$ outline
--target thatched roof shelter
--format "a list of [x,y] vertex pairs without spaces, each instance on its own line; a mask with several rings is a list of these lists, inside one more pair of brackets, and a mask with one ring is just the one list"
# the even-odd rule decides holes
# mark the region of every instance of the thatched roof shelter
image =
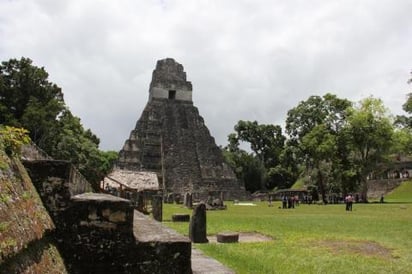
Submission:
[[133,190],[139,192],[150,190],[155,190],[153,191],[159,190],[159,184],[156,172],[140,171],[135,171],[119,169],[116,169],[104,178],[104,187],[109,186],[109,187],[125,189]]

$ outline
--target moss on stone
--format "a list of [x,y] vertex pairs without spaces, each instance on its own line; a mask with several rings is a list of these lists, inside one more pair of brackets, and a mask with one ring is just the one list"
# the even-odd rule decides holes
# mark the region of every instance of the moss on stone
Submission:
[[27,173],[25,169],[18,158],[14,157],[8,157],[6,153],[0,149],[0,273],[67,273],[61,257],[57,249],[52,242],[46,235],[54,229],[54,225]]

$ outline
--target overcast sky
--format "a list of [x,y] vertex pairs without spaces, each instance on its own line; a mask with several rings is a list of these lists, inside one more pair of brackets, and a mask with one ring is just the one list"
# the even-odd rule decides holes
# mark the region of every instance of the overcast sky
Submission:
[[122,0],[117,1],[87,0],[0,0],[0,60],[5,61],[11,58],[30,57],[36,66],[43,67],[49,72],[49,79],[62,88],[66,103],[74,115],[80,117],[84,126],[91,129],[101,140],[101,149],[120,150],[142,112],[147,101],[151,75],[157,60],[170,57],[183,65],[188,79],[193,85],[193,99],[218,145],[226,145],[227,137],[238,120],[256,120],[260,123],[284,124],[287,111],[312,95],[324,95],[327,91],[354,102],[371,95],[382,99],[393,114],[403,114],[402,105],[412,88],[406,82],[412,69],[412,0],[334,0],[314,1],[309,0],[267,1],[218,0],[214,1]]

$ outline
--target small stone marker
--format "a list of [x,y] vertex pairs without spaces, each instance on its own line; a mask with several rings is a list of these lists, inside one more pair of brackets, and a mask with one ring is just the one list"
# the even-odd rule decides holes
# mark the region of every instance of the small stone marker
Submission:
[[175,222],[189,222],[190,220],[190,215],[188,214],[176,213],[172,215],[172,221]]
[[154,195],[152,198],[152,210],[153,218],[158,221],[161,222],[162,220],[162,196],[160,195]]
[[187,192],[186,194],[185,192],[184,199],[184,206],[190,208],[194,207],[193,206],[192,201],[192,194]]
[[186,207],[191,208],[193,208],[193,198],[191,193],[188,193],[187,202]]
[[189,228],[189,237],[193,243],[207,243],[209,242],[206,236],[206,205],[203,203],[199,203],[193,210],[192,217]]
[[237,243],[239,240],[239,233],[233,232],[221,232],[217,234],[217,242],[222,243]]

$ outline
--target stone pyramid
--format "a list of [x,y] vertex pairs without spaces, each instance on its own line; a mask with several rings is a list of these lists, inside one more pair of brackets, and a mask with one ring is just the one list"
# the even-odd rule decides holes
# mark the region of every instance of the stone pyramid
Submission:
[[119,154],[117,168],[142,171],[156,171],[163,189],[164,193],[177,193],[182,195],[188,192],[202,199],[223,192],[225,199],[238,199],[244,197],[245,193],[244,187],[239,183],[230,167],[225,163],[222,153],[210,133],[192,100],[192,83],[187,81],[183,66],[170,58],[158,61],[152,77],[149,92],[149,99],[139,119]]

